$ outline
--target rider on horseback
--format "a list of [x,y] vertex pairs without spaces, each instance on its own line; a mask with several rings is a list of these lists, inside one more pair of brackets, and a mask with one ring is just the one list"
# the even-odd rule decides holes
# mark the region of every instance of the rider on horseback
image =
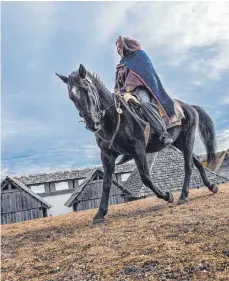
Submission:
[[165,91],[157,74],[154,69],[151,61],[147,54],[141,49],[140,43],[136,40],[126,37],[119,36],[116,42],[117,51],[121,57],[121,62],[117,65],[115,91],[119,91],[123,96],[126,102],[132,100],[136,103],[140,103],[141,110],[143,114],[150,123],[152,127],[155,131],[163,145],[166,146],[173,143],[173,141],[168,133],[167,133],[165,125],[160,113],[165,116],[170,120],[175,114],[175,106],[173,101]]

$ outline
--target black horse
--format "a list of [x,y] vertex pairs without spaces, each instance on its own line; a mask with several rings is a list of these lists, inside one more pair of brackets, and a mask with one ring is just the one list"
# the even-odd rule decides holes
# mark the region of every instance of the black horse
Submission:
[[[114,134],[117,127],[117,111],[112,94],[103,84],[100,80],[98,76],[86,71],[84,66],[80,65],[79,69],[67,76],[57,74],[68,87],[69,97],[73,102],[86,124],[87,129],[95,133],[97,143],[101,151],[101,158],[104,170],[103,191],[99,209],[92,223],[104,222],[104,218],[108,211],[109,194],[111,186],[112,178],[115,168],[115,161],[119,155],[124,155],[128,160],[134,158],[143,183],[153,191],[158,198],[162,198],[168,202],[173,202],[174,198],[170,191],[163,191],[154,185],[150,178],[146,154],[159,151],[163,148],[156,135],[151,134],[147,145],[145,148],[145,140],[144,131],[141,125],[133,117],[127,109],[123,106],[122,110],[120,126],[111,148],[109,148],[110,141]],[[178,202],[180,204],[188,202],[189,185],[192,171],[193,163],[199,171],[204,184],[211,192],[215,193],[218,191],[218,187],[210,182],[207,177],[204,169],[198,158],[193,152],[196,131],[198,124],[203,143],[206,147],[208,164],[215,161],[215,147],[216,145],[214,125],[211,119],[203,109],[199,107],[180,102],[184,112],[185,118],[180,125],[167,130],[174,141],[173,145],[183,153],[185,166],[185,177],[181,195]]]

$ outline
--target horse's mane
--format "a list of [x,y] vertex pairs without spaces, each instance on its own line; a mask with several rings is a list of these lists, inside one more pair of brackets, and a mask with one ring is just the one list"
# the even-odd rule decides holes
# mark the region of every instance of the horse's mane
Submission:
[[87,71],[88,76],[92,79],[95,84],[95,85],[99,92],[100,91],[101,91],[107,94],[111,95],[110,89],[109,91],[100,77],[97,73],[93,73],[89,71]]

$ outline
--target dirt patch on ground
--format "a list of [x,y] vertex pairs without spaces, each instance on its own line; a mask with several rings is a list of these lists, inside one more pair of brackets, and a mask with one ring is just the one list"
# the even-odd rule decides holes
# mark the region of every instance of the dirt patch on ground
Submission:
[[[68,214],[61,216],[2,226],[2,281],[36,281],[34,280],[47,281],[120,280],[176,280],[180,281],[195,280],[215,281],[220,280],[229,280],[229,184],[220,185],[218,194],[213,195],[205,188],[190,191],[190,203],[180,206],[169,204],[154,197],[109,207],[109,215],[104,225],[91,226],[91,221],[97,210],[92,210]],[[178,199],[179,194],[175,193],[175,198]]]

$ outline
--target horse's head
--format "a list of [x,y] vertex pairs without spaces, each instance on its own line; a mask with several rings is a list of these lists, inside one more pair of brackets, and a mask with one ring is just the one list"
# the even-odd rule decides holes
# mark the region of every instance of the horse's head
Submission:
[[69,93],[69,97],[73,102],[79,112],[79,114],[84,120],[86,124],[87,128],[93,132],[95,132],[101,129],[102,111],[98,92],[96,86],[94,85],[92,77],[88,74],[84,66],[80,65],[79,69],[71,73],[68,77],[62,75],[56,74],[66,85],[67,83]]

